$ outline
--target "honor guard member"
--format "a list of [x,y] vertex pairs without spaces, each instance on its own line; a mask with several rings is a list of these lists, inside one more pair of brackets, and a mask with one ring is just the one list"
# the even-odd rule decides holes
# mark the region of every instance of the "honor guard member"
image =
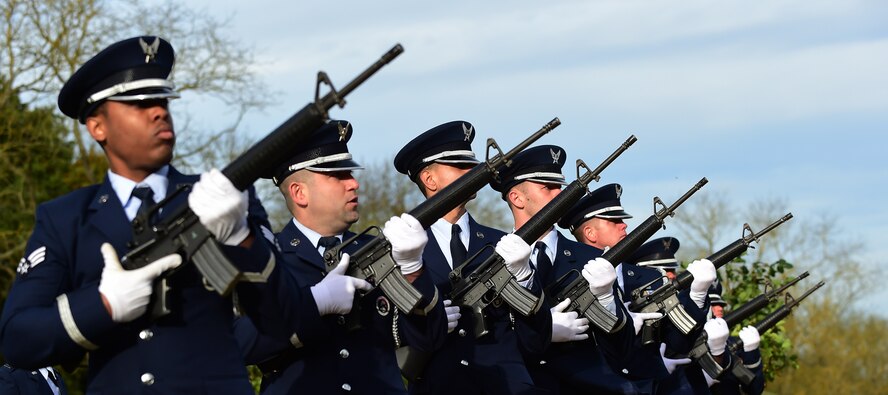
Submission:
[[[632,217],[623,207],[620,199],[622,192],[622,185],[613,183],[599,187],[585,196],[572,206],[559,222],[559,226],[569,231],[578,242],[596,248],[600,256],[606,248],[614,246],[626,236],[627,224],[623,221]],[[623,384],[634,387],[632,392],[644,394],[654,393],[656,380],[664,379],[670,373],[660,358],[660,345],[642,346],[640,338],[636,338],[631,358],[621,365],[612,364],[613,371],[621,376],[614,381],[630,380],[631,384]],[[617,284],[622,295],[621,299],[628,302],[633,291],[649,293],[665,283],[656,281],[663,276],[659,271],[630,263],[624,262],[616,266]],[[640,330],[644,320],[661,316],[659,313],[638,313],[630,313],[633,318],[634,329],[637,334]]]
[[[549,313],[544,309],[529,318],[511,312],[508,305],[495,303],[486,308],[492,328],[488,334],[476,339],[473,333],[472,313],[460,314],[460,309],[447,301],[449,335],[443,347],[433,354],[421,353],[411,349],[404,358],[404,372],[409,381],[410,392],[414,394],[500,394],[533,393],[535,389],[519,349],[544,349],[548,344],[552,322]],[[530,272],[527,257],[530,248],[519,237],[479,224],[467,211],[464,202],[433,223],[427,231],[429,242],[423,252],[424,267],[443,296],[452,292],[448,273],[488,245],[497,243],[495,250],[506,259],[508,269],[520,279],[527,279]],[[426,198],[434,196],[479,163],[470,146],[476,134],[473,125],[464,121],[452,121],[437,126],[416,137],[400,150],[394,160],[395,168],[414,182]],[[492,253],[489,248],[463,269],[463,273],[470,273]]]
[[668,279],[668,281],[673,281],[676,277],[677,271],[680,267],[678,261],[674,256],[680,246],[680,242],[675,237],[666,237],[651,240],[640,247],[628,260],[635,263],[639,266],[655,269]]
[[[581,273],[602,305],[616,315],[622,324],[613,335],[594,329],[589,332],[586,320],[579,335],[568,332],[568,336],[558,337],[560,331],[553,329],[553,345],[544,353],[526,353],[526,360],[536,383],[550,391],[564,394],[585,393],[623,392],[628,389],[611,379],[615,376],[607,366],[606,360],[618,360],[626,357],[626,352],[631,348],[635,334],[627,312],[615,291],[614,281],[616,276],[613,266],[604,259],[596,259],[601,252],[568,239],[553,228],[535,243],[531,259],[537,281],[549,292],[556,293],[561,289],[549,289],[560,276],[573,270]],[[515,229],[519,229],[560,193],[562,186],[566,184],[562,169],[568,156],[560,146],[544,145],[528,149],[515,156],[510,167],[501,172],[499,181],[492,184],[507,203],[513,215]],[[563,303],[553,308],[553,312],[562,311],[568,304]],[[569,317],[576,321],[576,313],[571,311]],[[567,327],[576,328],[571,322]]]
[[[759,347],[761,339],[758,330],[753,326],[746,326],[739,331],[739,338],[743,343],[743,349],[737,353],[743,364],[756,376],[747,386],[739,381],[730,371],[726,372],[717,381],[713,381],[706,375],[710,384],[710,389],[713,394],[729,395],[738,394],[745,394],[758,395],[763,393],[765,383],[761,353]],[[721,284],[717,280],[710,289],[709,295],[712,315],[715,318],[723,318],[727,304],[721,296],[722,290]],[[736,342],[738,338],[732,336],[728,340],[728,346]]]
[[[706,382],[701,369],[695,365],[688,365],[691,361],[685,357],[704,328],[701,326],[687,334],[681,334],[666,318],[659,320],[661,340],[664,344],[660,346],[663,363],[670,372],[669,376],[657,382],[657,394],[708,393]],[[678,298],[683,308],[698,323],[707,323],[708,307],[708,291],[716,276],[714,266],[707,260],[699,260],[691,263],[688,268],[695,276],[690,288],[679,292]],[[656,269],[671,281],[675,278],[675,273],[679,266],[678,261],[675,256],[680,246],[679,240],[673,237],[664,237],[650,240],[637,249],[626,261],[644,267]]]
[[42,368],[32,371],[14,368],[5,363],[0,369],[0,394],[9,395],[67,395],[67,388],[58,371],[50,367]]
[[[690,287],[679,292],[679,299],[686,312],[698,323],[706,321],[709,310],[708,296],[710,287],[716,278],[716,271],[713,264],[705,259],[700,259],[689,264],[687,270],[693,274],[694,279]],[[673,237],[664,237],[651,240],[642,245],[626,261],[644,267],[654,268],[661,271],[670,281],[674,280],[679,265],[675,255],[680,246],[679,240]],[[699,333],[699,328],[686,335],[678,335],[672,336],[666,341],[671,350],[681,353],[686,352],[693,346],[693,341]]]
[[[167,101],[179,96],[168,77],[174,63],[174,50],[168,42],[158,37],[142,36],[114,43],[81,66],[64,85],[57,100],[62,113],[81,122],[104,150],[110,168],[103,183],[82,188],[38,206],[35,226],[4,307],[0,331],[3,355],[12,365],[31,370],[50,365],[76,363],[89,352],[88,393],[188,393],[253,394],[232,329],[232,302],[206,287],[194,265],[183,266],[169,278],[173,313],[153,321],[145,314],[156,276],[183,263],[179,255],[166,256],[135,270],[122,270],[119,257],[128,251],[132,233],[130,221],[140,212],[150,214],[153,204],[177,190],[192,185],[190,193],[179,194],[158,213],[160,219],[187,203],[205,227],[215,236],[227,258],[249,277],[267,281],[260,272],[273,269],[273,255],[260,230],[266,215],[258,201],[237,190],[217,169],[199,176],[184,175],[170,165],[176,136]],[[263,285],[242,283],[236,288],[245,304],[260,296]]]
[[[283,344],[276,356],[259,364],[265,375],[262,394],[286,394],[297,393],[318,394],[343,393],[374,394],[407,394],[396,362],[395,347],[401,340],[428,350],[440,345],[446,333],[446,317],[433,283],[423,275],[421,254],[426,241],[426,233],[416,220],[408,215],[391,218],[382,230],[392,246],[392,255],[401,272],[424,296],[417,309],[423,313],[399,311],[379,288],[371,290],[369,282],[344,275],[349,263],[348,253],[356,251],[373,236],[363,235],[347,246],[336,268],[327,275],[323,253],[356,235],[347,229],[359,219],[359,184],[352,172],[363,168],[351,158],[347,145],[352,133],[351,123],[332,120],[316,131],[308,142],[294,149],[293,156],[275,171],[272,180],[281,192],[293,217],[276,237],[282,251],[285,271],[302,288],[310,289],[317,304],[316,314],[324,317],[308,321],[314,323],[300,338],[276,339]],[[350,292],[325,285],[332,278],[338,278],[333,284],[350,284]],[[352,304],[355,290],[363,291],[363,296]],[[359,328],[347,325],[354,317],[360,322]],[[257,350],[247,350],[248,355]]]
[[709,291],[710,309],[710,318],[724,318],[724,312],[727,306],[727,302],[722,298],[722,287],[719,281],[716,279],[710,287]]

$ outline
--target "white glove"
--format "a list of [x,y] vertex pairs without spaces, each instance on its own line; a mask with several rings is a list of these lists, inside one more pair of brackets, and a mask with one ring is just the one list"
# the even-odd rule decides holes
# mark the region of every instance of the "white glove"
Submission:
[[689,295],[698,307],[702,309],[705,303],[705,299],[708,293],[710,286],[716,278],[716,270],[712,262],[707,259],[694,260],[686,269],[693,275],[693,281],[690,288]]
[[351,311],[354,300],[354,294],[356,289],[367,291],[372,289],[371,284],[364,280],[345,275],[345,273],[349,265],[350,258],[348,254],[343,253],[339,264],[331,271],[317,284],[311,287],[310,290],[315,300],[320,315],[335,314],[346,314]]
[[689,358],[685,358],[673,359],[665,357],[666,344],[661,342],[660,348],[660,352],[661,358],[667,371],[670,375],[680,366],[689,364],[693,361]]
[[721,318],[717,318],[710,320],[703,327],[707,334],[707,345],[712,355],[717,356],[723,354],[725,350],[727,341],[730,331],[726,322]]
[[635,334],[638,335],[646,320],[654,320],[662,318],[663,314],[659,312],[643,313],[637,313],[630,311],[629,312],[635,330]]
[[152,292],[152,281],[165,271],[179,266],[182,261],[181,256],[174,254],[166,256],[137,269],[131,270],[123,270],[114,247],[108,243],[103,243],[100,249],[104,262],[104,267],[102,272],[98,290],[110,306],[112,321],[120,323],[132,321],[142,315],[146,311]]
[[509,272],[519,281],[525,281],[532,275],[529,259],[531,252],[531,247],[520,237],[513,233],[509,233],[502,237],[497,243],[494,251],[502,257]]
[[458,321],[461,317],[460,308],[459,306],[452,306],[452,300],[447,299],[443,301],[445,307],[445,311],[447,318],[447,333],[451,333],[458,325]]
[[584,266],[582,272],[583,276],[589,284],[590,290],[596,297],[602,305],[606,307],[613,303],[614,298],[613,293],[613,284],[616,279],[616,273],[615,269],[611,263],[605,259],[600,257],[589,261]]
[[423,250],[428,241],[428,237],[426,232],[418,221],[411,214],[404,213],[399,217],[395,216],[386,222],[383,229],[383,233],[392,246],[392,257],[401,270],[404,275],[415,273],[422,268],[422,256]]
[[743,344],[744,351],[749,352],[753,351],[759,347],[760,343],[760,335],[757,329],[753,326],[746,326],[739,331],[739,337]]
[[218,241],[226,245],[233,246],[238,245],[248,237],[250,233],[247,223],[248,195],[246,191],[238,191],[228,179],[217,169],[213,169],[200,175],[200,179],[194,186],[188,197],[189,206],[199,218],[201,223],[215,236]]
[[578,313],[574,311],[564,312],[570,303],[569,297],[554,307],[550,309],[552,316],[552,333],[551,342],[561,342],[578,341],[588,339],[589,335],[585,333],[589,328],[589,321],[585,318],[578,318]]

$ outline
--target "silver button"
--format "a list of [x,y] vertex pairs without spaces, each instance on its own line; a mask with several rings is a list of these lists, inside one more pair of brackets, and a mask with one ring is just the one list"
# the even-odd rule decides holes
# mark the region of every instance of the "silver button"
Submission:
[[155,383],[155,377],[150,373],[145,373],[141,375],[141,381],[144,385],[149,386]]
[[341,349],[339,353],[340,357],[344,359],[349,357],[349,351],[346,349]]
[[544,360],[540,360],[539,364],[542,365],[544,365],[548,362]]
[[344,325],[346,320],[344,316],[340,315],[338,316],[337,317],[337,323],[340,325]]
[[340,387],[345,391],[351,391],[351,387],[347,382]]
[[624,368],[623,370],[622,368],[622,373],[627,374],[629,373],[628,369]]
[[139,338],[146,341],[151,339],[153,337],[153,333],[150,329],[146,329],[139,332]]
[[461,364],[464,366],[468,366],[469,364],[470,363],[466,360],[461,360],[460,363]]
[[461,329],[458,331],[458,335],[462,337],[465,337],[467,333],[465,329]]

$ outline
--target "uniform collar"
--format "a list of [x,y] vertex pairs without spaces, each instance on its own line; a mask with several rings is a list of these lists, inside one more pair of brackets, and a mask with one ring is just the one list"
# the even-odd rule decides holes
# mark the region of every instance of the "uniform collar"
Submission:
[[[298,230],[310,241],[312,246],[320,252],[318,253],[322,253],[321,248],[318,244],[322,235],[315,231],[309,228],[302,224],[294,217],[292,221]],[[342,234],[337,234],[339,235],[335,235],[341,244],[343,238]]]
[[[556,255],[557,248],[559,235],[559,233],[554,227],[541,238],[537,241],[543,242],[546,246],[545,251],[551,262],[554,262]],[[532,251],[531,255],[531,259],[535,261],[536,259],[537,249],[531,244]]]
[[169,182],[168,176],[170,165],[166,165],[150,175],[140,182],[136,182],[120,175],[113,173],[109,168],[108,173],[108,179],[112,188],[119,199],[122,206],[126,207],[131,199],[133,190],[137,186],[149,186],[152,190],[157,201],[163,199],[166,195]]
[[[452,226],[454,225],[442,218],[440,218],[429,227],[432,233],[448,263],[452,266],[461,264],[462,262],[454,263],[450,251],[450,244],[452,236]],[[455,224],[460,226],[460,240],[467,249],[470,243],[470,224],[467,210],[457,221]]]

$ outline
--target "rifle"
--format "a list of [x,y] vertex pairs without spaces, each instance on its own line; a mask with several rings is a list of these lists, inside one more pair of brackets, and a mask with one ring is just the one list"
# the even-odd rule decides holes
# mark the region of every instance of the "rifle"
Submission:
[[765,292],[740,306],[723,317],[729,327],[732,327],[747,319],[766,306],[779,295],[786,291],[790,287],[794,285],[804,278],[808,277],[809,273],[805,270],[802,274],[776,289],[771,289],[774,285],[769,281],[765,281]]
[[[375,237],[352,254],[347,274],[351,276],[367,280],[375,287],[379,287],[402,312],[412,312],[423,296],[401,274],[391,255],[392,246],[378,227],[371,227],[325,252],[324,256],[327,272],[331,271],[338,263],[342,249],[362,235],[372,230],[376,232]],[[504,155],[494,139],[488,139],[485,161],[474,166],[473,168],[436,194],[423,202],[409,212],[426,229],[445,214],[469,199],[474,194],[496,177],[501,167],[511,165],[512,158],[538,139],[558,126],[561,120],[555,118]],[[496,149],[496,154],[491,158],[491,149]],[[356,317],[354,308],[350,317]],[[355,327],[356,323],[352,322],[350,327]]]
[[[132,223],[134,237],[128,244],[130,251],[120,260],[125,269],[137,269],[166,255],[177,253],[183,256],[183,263],[192,262],[205,280],[205,284],[223,296],[228,295],[236,283],[246,277],[223,254],[215,238],[202,224],[187,204],[173,208],[165,218],[154,223],[150,220],[153,215],[189,187],[182,187],[160,202],[148,213],[136,217]],[[271,172],[274,168],[287,159],[293,146],[302,142],[328,119],[328,112],[334,104],[343,107],[347,95],[404,51],[400,44],[396,44],[377,61],[337,92],[327,75],[322,70],[318,74],[314,101],[308,104],[224,168],[222,172],[239,191],[245,190],[263,175]],[[152,296],[151,318],[155,319],[170,313],[168,293],[170,289],[168,282],[171,276],[187,265],[183,264],[178,268],[164,273],[155,281]],[[320,98],[320,88],[323,83],[331,89],[326,95]]]
[[[632,312],[664,312],[683,334],[688,334],[695,324],[692,318],[687,314],[679,303],[677,295],[680,291],[689,287],[693,281],[693,276],[690,272],[686,271],[677,276],[675,280],[660,287],[650,294],[646,295],[641,291],[661,279],[657,279],[631,292],[632,301],[628,307]],[[716,269],[732,261],[748,249],[753,241],[758,241],[760,237],[792,218],[792,214],[788,213],[780,219],[769,225],[757,233],[753,232],[748,224],[744,224],[743,232],[740,238],[707,258],[712,262]],[[653,320],[648,320],[643,328],[642,337],[643,344],[649,344],[655,341]],[[676,307],[681,310],[676,312]]]
[[[726,351],[731,357],[731,363],[728,369],[722,368],[712,357],[707,351],[703,357],[698,359],[701,366],[712,378],[717,378],[729,370],[744,384],[748,384],[754,379],[754,375],[749,368],[743,365],[742,361],[736,354],[742,349],[743,345],[742,340],[739,339],[726,347]],[[785,293],[785,304],[767,316],[761,321],[754,326],[761,335],[772,328],[791,313],[792,309],[798,306],[802,300],[806,298],[812,293],[824,285],[825,281],[820,281],[817,285],[806,291],[802,296],[797,299],[793,298],[791,294]],[[705,347],[705,336],[703,343]]]
[[[766,282],[764,293],[752,299],[723,317],[728,327],[730,328],[735,326],[764,308],[775,298],[789,288],[808,276],[809,272],[805,272],[798,276],[777,289],[769,290],[772,286],[770,281]],[[704,357],[708,353],[707,342],[707,334],[704,332],[698,336],[692,349],[689,353],[689,357],[697,360]]]
[[[470,308],[475,318],[475,337],[484,336],[488,331],[482,310],[499,297],[522,315],[526,316],[537,312],[542,301],[520,285],[506,267],[504,259],[498,254],[494,252],[468,276],[463,276],[462,271],[465,266],[474,260],[480,252],[455,268],[449,275],[453,288],[450,296],[455,305],[466,306]],[[600,179],[600,173],[637,140],[633,134],[613,153],[595,169],[591,170],[581,159],[576,162],[578,177],[566,187],[551,201],[514,233],[529,244],[534,242],[547,232],[580,198],[588,192],[588,184]],[[609,319],[605,316],[612,314],[598,304],[598,310],[604,313],[601,321],[618,321],[615,316]],[[580,174],[580,169],[585,169],[586,173]]]
[[[654,197],[654,214],[652,215],[621,240],[605,252],[600,256],[616,266],[637,250],[639,247],[661,228],[665,229],[665,219],[667,216],[671,217],[675,215],[675,210],[709,181],[704,177],[688,191],[671,205],[668,208],[659,197]],[[658,205],[663,208],[658,210]]]
[[[654,213],[640,225],[612,247],[603,253],[601,257],[607,260],[616,266],[624,260],[642,244],[661,228],[665,228],[665,217],[674,215],[675,210],[709,181],[704,177],[671,206],[667,207],[658,196],[654,198]],[[660,309],[670,318],[683,333],[688,333],[696,326],[696,322],[683,308],[679,303],[677,298],[671,298],[664,302]],[[649,344],[653,342],[654,334],[654,322],[645,324],[646,338],[652,339],[643,344]],[[582,277],[578,277],[568,286],[567,290],[575,292],[584,282]],[[563,294],[557,298],[568,297]],[[658,204],[662,209],[657,210]]]

